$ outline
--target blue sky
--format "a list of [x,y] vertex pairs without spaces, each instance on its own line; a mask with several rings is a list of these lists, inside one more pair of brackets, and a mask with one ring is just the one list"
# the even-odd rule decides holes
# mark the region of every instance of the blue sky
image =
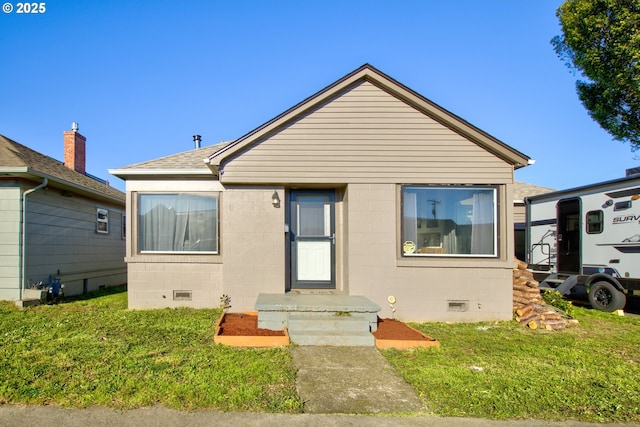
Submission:
[[87,141],[87,171],[123,190],[125,182],[108,174],[108,170],[192,149],[192,134],[201,134],[203,146],[240,137],[365,63],[369,64],[537,161],[534,165],[516,171],[515,179],[559,190],[624,176],[625,169],[638,166],[638,159],[628,145],[613,140],[588,115],[575,94],[575,77],[555,54],[549,40],[561,32],[555,13],[562,0],[344,0],[182,1],[172,0],[134,1],[102,0],[46,1],[44,14],[17,14],[17,1],[10,0],[13,12],[0,14],[0,133],[57,160],[63,160],[62,132],[77,121]]

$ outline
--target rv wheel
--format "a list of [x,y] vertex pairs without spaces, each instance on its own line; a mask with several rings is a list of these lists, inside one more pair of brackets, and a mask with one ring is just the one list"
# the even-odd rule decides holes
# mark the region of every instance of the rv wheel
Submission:
[[593,308],[601,311],[610,312],[624,308],[626,301],[626,296],[612,285],[611,283],[604,281],[599,281],[591,285],[588,297],[590,303]]

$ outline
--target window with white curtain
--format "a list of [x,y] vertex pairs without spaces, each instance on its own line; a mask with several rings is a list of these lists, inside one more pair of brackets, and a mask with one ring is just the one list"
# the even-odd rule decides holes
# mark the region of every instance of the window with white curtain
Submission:
[[402,235],[401,250],[403,256],[448,256],[497,257],[497,191],[496,187],[476,186],[402,186]]
[[156,252],[167,253],[218,253],[218,195],[210,193],[175,193],[167,194],[147,193],[138,195],[138,250],[142,253]]

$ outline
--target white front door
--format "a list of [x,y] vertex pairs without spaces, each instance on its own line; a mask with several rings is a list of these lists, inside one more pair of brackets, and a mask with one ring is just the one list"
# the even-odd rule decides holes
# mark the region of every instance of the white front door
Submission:
[[291,282],[292,288],[328,288],[335,289],[335,250],[334,191],[295,190],[290,193],[290,212],[291,228],[290,232],[291,250]]

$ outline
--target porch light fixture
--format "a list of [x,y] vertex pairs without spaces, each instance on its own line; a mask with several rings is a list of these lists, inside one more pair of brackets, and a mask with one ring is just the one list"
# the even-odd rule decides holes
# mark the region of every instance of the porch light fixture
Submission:
[[272,196],[272,205],[277,208],[281,207],[280,206],[280,199],[278,194],[275,190]]

